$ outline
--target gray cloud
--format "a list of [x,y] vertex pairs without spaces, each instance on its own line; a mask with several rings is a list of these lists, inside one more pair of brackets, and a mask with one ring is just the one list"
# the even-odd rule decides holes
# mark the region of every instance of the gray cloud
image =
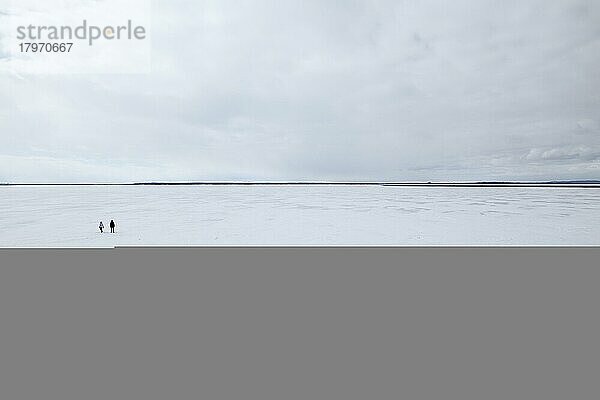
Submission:
[[536,148],[531,150],[524,158],[528,161],[579,161],[583,162],[592,161],[600,161],[600,147],[593,148],[588,146],[565,146],[567,147],[562,147],[546,149]]
[[590,0],[466,1],[288,1],[180,0],[156,4],[152,28],[152,73],[141,75],[79,75],[29,76],[21,81],[11,74],[0,74],[0,181],[28,181],[242,179],[427,179],[545,179],[600,178],[597,161],[600,142],[600,75],[600,3]]

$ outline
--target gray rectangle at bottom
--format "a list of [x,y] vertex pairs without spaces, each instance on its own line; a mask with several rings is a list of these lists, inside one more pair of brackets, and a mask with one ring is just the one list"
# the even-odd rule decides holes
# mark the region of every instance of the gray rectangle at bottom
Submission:
[[0,250],[0,399],[63,399],[354,399],[596,399],[600,390],[600,268],[598,248],[476,248],[472,249],[396,248],[202,248],[194,249],[40,250]]

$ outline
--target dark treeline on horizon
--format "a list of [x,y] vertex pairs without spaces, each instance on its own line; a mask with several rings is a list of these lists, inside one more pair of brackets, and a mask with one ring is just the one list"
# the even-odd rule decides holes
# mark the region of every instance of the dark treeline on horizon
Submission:
[[316,181],[298,182],[264,182],[260,181],[240,182],[233,181],[229,182],[225,181],[219,182],[204,181],[182,182],[145,182],[123,183],[10,183],[8,182],[0,183],[0,186],[279,186],[324,185],[347,186],[372,186],[376,185],[381,186],[448,187],[564,187],[600,187],[600,180],[567,180],[563,181],[482,181],[460,182],[367,182],[351,182],[335,181],[329,182],[325,181],[321,182]]

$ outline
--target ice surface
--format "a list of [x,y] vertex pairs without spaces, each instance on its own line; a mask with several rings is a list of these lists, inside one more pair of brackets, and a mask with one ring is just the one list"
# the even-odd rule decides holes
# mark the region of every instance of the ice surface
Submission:
[[[20,186],[0,187],[0,247],[91,247],[181,245],[600,245],[600,189],[526,188],[459,188],[307,185],[301,186]],[[98,224],[101,219],[107,229],[111,218],[117,223],[117,234],[99,233]]]

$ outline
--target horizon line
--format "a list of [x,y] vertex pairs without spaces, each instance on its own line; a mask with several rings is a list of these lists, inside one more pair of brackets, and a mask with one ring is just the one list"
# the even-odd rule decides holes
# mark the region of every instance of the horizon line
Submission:
[[65,183],[29,183],[7,182],[0,183],[0,186],[228,186],[245,186],[308,185],[327,185],[382,186],[447,187],[542,187],[583,187],[587,188],[594,187],[600,188],[600,180],[589,179],[591,180],[560,180],[526,181],[496,180],[484,181],[180,181],[152,181],[130,182],[87,182]]

